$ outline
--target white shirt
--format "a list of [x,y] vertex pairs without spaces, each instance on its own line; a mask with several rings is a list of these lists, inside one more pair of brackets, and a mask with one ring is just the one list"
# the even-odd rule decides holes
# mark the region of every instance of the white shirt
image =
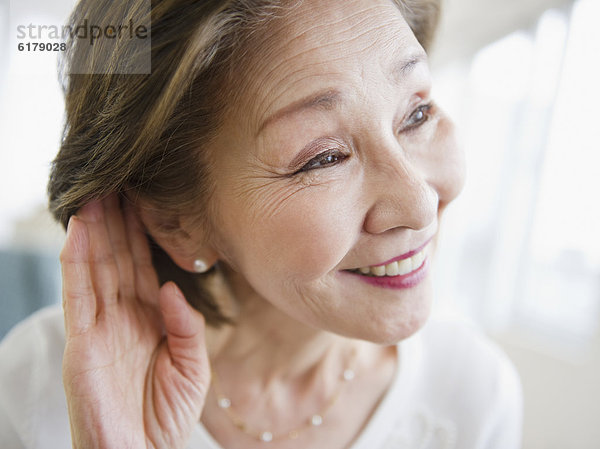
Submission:
[[[494,345],[471,328],[453,323],[432,321],[414,336],[398,344],[399,362],[393,382],[384,398],[351,449],[515,449],[521,446],[522,399],[520,384],[515,370],[504,354]],[[61,365],[65,339],[61,308],[55,306],[39,311],[15,327],[0,344],[0,440],[2,448],[53,449],[71,447],[68,413],[62,383]],[[188,443],[188,449],[223,449],[199,422]]]

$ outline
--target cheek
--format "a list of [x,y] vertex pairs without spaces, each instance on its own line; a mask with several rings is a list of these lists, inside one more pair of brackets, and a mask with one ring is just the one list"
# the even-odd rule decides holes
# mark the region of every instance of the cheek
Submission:
[[354,245],[360,231],[361,220],[355,206],[356,202],[350,193],[333,190],[329,190],[316,194],[307,192],[294,201],[272,220],[270,235],[274,246],[284,249],[280,255],[286,262],[281,264],[281,269],[285,266],[289,273],[306,281],[314,280],[331,271],[336,267]]
[[356,243],[360,234],[363,218],[359,206],[360,182],[351,184],[346,181],[349,177],[345,176],[320,185],[306,186],[291,193],[275,185],[260,189],[260,194],[239,196],[226,202],[228,214],[222,222],[220,240],[223,244],[227,261],[237,270],[243,273],[250,282],[264,284],[265,278],[271,286],[284,283],[297,285],[321,279],[333,271]]

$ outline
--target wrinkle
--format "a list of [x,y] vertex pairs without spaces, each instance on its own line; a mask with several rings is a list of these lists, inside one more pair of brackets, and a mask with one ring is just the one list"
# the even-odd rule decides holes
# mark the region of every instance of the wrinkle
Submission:
[[251,182],[244,183],[240,183],[238,188],[233,189],[234,197],[241,199],[252,213],[252,220],[254,221],[274,218],[283,211],[286,203],[295,195],[309,186],[294,184],[290,186],[284,187],[279,186],[282,179],[252,177]]
[[[327,49],[342,45],[346,46],[350,42],[357,41],[370,34],[387,28],[396,21],[389,21],[349,38],[344,38],[337,41],[320,45],[301,52],[295,53],[285,58],[280,59],[280,62],[269,70],[264,77],[266,81],[273,76],[273,74],[279,72],[284,67],[290,64],[291,61],[311,54],[316,51],[326,51]],[[346,59],[350,56],[359,56],[374,46],[383,45],[381,41],[384,40],[391,45],[393,40],[391,37],[388,39],[374,39],[368,47],[362,48],[353,54],[343,54],[336,58],[328,59],[327,63],[335,62]],[[317,62],[310,65],[306,65],[297,71],[290,74],[291,75],[297,72],[305,70],[308,68],[316,67],[323,64],[322,62]],[[279,76],[279,81],[273,88],[278,88],[280,84],[288,82],[290,80]],[[339,54],[339,52],[331,51],[332,54]],[[351,27],[348,31],[352,29]]]
[[[275,92],[279,90],[281,84],[287,81],[280,76],[274,78],[274,74],[285,70],[286,66],[293,66],[293,61],[299,58],[303,58],[315,51],[324,51],[336,56],[341,52],[335,51],[335,47],[362,39],[371,34],[376,34],[376,39],[368,40],[369,44],[361,49],[355,56],[369,52],[374,46],[391,46],[397,39],[396,35],[386,36],[384,32],[388,28],[393,29],[392,25],[403,19],[399,12],[397,18],[389,19],[389,10],[379,5],[359,11],[350,17],[344,17],[332,21],[325,25],[315,25],[303,30],[283,44],[278,39],[270,39],[275,44],[265,47],[266,42],[261,42],[261,54],[254,57],[255,63],[251,65],[250,75],[246,78],[252,80],[254,74],[265,68],[265,61],[276,61],[276,65],[272,66],[261,79],[255,81],[248,86],[251,92]],[[310,49],[299,52],[293,52],[294,46],[312,33],[323,35],[328,33],[315,33],[324,27],[333,27],[337,24],[349,21],[353,18],[361,15],[370,10],[381,11],[361,20],[356,21],[346,28],[338,32],[339,39],[334,42],[329,41],[324,44],[312,45]],[[255,107],[254,111],[264,111],[263,118],[273,105],[286,91],[276,94],[271,100],[267,96],[263,97]],[[374,22],[372,26],[356,35],[351,32],[357,28],[363,29],[364,22]],[[286,76],[288,84],[290,78],[307,69],[316,66],[306,66]],[[301,28],[303,23],[302,19],[297,19],[291,24],[297,23],[296,28]],[[325,60],[329,63],[334,63],[345,56]],[[275,86],[269,86],[270,80],[277,79]],[[258,112],[253,119],[261,117],[260,112]],[[319,73],[326,76],[331,73]],[[276,30],[274,34],[279,34]]]

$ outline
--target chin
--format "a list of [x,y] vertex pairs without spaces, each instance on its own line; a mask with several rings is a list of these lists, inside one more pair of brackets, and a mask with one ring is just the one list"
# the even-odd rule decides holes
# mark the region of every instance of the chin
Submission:
[[386,307],[376,307],[372,313],[365,314],[358,324],[354,324],[351,328],[342,330],[338,333],[348,337],[366,341],[383,346],[395,345],[417,333],[426,323],[430,315],[432,299],[430,294],[417,295],[398,304]]
[[430,307],[421,307],[419,311],[412,313],[407,317],[405,317],[397,322],[389,323],[383,327],[376,329],[372,336],[367,340],[376,344],[384,346],[396,345],[401,341],[410,337],[417,333],[426,323],[430,315]]
[[412,336],[423,328],[430,316],[432,307],[433,291],[431,279],[427,278],[423,283],[413,289],[408,290],[396,301],[385,301],[385,304],[378,304],[372,309],[376,312],[371,314],[371,318],[361,326],[363,333],[362,339],[381,345],[394,345]]

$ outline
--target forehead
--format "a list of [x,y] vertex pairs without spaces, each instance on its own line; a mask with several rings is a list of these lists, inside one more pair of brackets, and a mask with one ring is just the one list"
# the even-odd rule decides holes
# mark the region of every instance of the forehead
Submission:
[[238,99],[247,115],[248,126],[255,128],[274,111],[319,90],[325,90],[348,84],[361,84],[374,71],[393,73],[393,65],[422,51],[411,30],[391,0],[304,0],[294,5],[282,16],[270,23],[250,54],[251,60],[244,77],[243,88]]

